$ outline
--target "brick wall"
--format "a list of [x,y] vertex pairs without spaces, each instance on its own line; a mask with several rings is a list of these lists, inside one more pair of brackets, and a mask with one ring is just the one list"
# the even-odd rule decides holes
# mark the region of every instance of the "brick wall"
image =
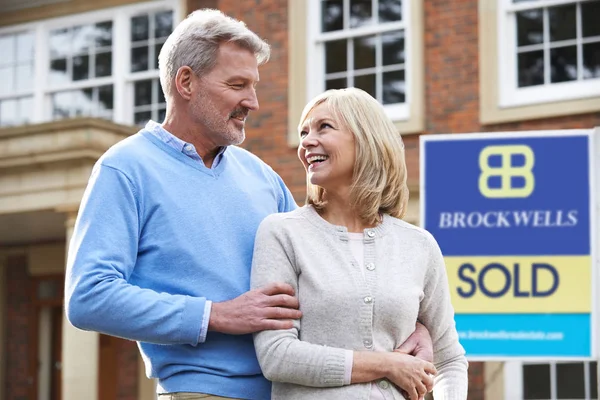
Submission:
[[139,352],[137,347],[136,342],[122,339],[118,339],[117,344],[117,364],[114,366],[118,369],[117,380],[117,396],[115,400],[138,400],[138,366],[138,357]]
[[6,399],[15,400],[33,400],[32,393],[32,379],[30,365],[33,349],[30,348],[32,329],[30,322],[34,313],[34,308],[31,296],[31,279],[27,272],[26,256],[11,256],[7,258],[6,273],[6,311],[5,315],[6,339],[5,347],[6,375],[4,393]]
[[298,203],[303,204],[305,193],[305,172],[296,156],[296,148],[290,148],[287,143],[287,121],[288,53],[287,0],[219,0],[219,7],[222,11],[234,17],[242,20],[254,31],[260,36],[268,41],[272,49],[271,60],[259,70],[261,81],[257,89],[260,106],[260,110],[251,114],[247,128],[247,138],[243,146],[256,154],[275,169],[286,183],[294,195]]

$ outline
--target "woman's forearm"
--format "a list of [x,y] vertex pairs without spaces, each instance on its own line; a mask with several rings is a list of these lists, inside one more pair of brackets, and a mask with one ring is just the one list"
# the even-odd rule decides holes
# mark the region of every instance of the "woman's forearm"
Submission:
[[369,382],[386,377],[387,371],[386,354],[381,352],[357,351],[353,351],[353,360],[351,380],[351,384]]

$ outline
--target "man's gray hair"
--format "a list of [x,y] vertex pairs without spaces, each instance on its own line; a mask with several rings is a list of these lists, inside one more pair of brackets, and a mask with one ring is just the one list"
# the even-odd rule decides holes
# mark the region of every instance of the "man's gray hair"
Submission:
[[170,93],[173,81],[179,68],[183,66],[189,66],[197,76],[202,76],[211,71],[216,64],[219,46],[225,42],[231,42],[254,53],[259,66],[266,63],[270,56],[270,46],[256,34],[247,28],[246,24],[224,14],[220,10],[208,9],[201,9],[193,12],[175,28],[164,44],[159,55],[159,67],[161,84],[166,97]]

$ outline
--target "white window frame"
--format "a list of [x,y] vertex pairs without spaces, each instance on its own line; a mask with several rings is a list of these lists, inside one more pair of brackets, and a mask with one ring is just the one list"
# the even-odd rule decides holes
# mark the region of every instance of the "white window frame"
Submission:
[[[307,98],[311,99],[325,90],[325,66],[324,49],[325,41],[341,39],[346,39],[384,33],[402,29],[404,33],[404,41],[406,58],[404,66],[405,80],[405,103],[384,105],[387,115],[394,121],[407,121],[410,117],[410,104],[412,97],[412,68],[413,63],[412,56],[413,52],[412,45],[411,18],[411,0],[402,0],[402,21],[391,22],[369,25],[352,29],[351,31],[343,30],[321,33],[321,0],[306,0],[308,4],[307,33],[307,54],[310,55],[307,61]],[[377,86],[381,86],[381,75],[382,69],[380,55],[376,55],[376,65],[372,72],[377,73]],[[349,0],[344,0],[344,20],[349,22]],[[353,60],[349,52],[348,64],[352,65]]]
[[[27,31],[34,33],[34,44],[35,48],[34,69],[33,114],[30,121],[31,124],[47,122],[52,120],[51,94],[65,90],[74,90],[111,84],[113,85],[113,121],[122,124],[133,125],[134,95],[133,87],[135,82],[139,80],[159,78],[159,69],[130,73],[130,54],[131,50],[130,27],[130,18],[136,15],[164,10],[173,10],[173,29],[183,18],[184,9],[181,1],[163,0],[158,0],[103,9],[1,28],[0,35],[17,33]],[[95,78],[74,82],[63,85],[50,85],[48,77],[50,68],[49,35],[52,30],[80,25],[90,24],[110,20],[113,24],[112,65],[112,74],[108,77]],[[0,100],[16,98],[20,95],[14,92],[7,95],[0,96]]]
[[595,382],[597,376],[591,376],[589,364],[596,360],[578,360],[568,360],[536,361],[507,361],[504,365],[504,400],[523,400],[523,366],[530,364],[546,364],[550,365],[550,380],[551,398],[547,400],[557,400],[557,386],[556,365],[562,363],[584,363],[584,369],[585,400],[591,400],[590,382]]
[[[555,83],[529,87],[518,88],[516,17],[516,12],[529,9],[561,5],[576,4],[579,10],[579,3],[591,0],[539,0],[535,2],[526,2],[513,4],[512,0],[498,0],[499,4],[498,16],[498,42],[499,78],[497,83],[499,92],[499,108],[506,108],[560,101],[581,99],[597,97],[600,92],[600,78]],[[579,47],[578,56],[578,80],[582,75],[582,60],[581,45],[588,41],[578,38],[572,41]],[[547,39],[548,31],[548,24],[545,20],[544,36],[544,49],[549,48]],[[545,73],[549,74],[549,61],[545,59]],[[581,29],[580,22],[577,29]],[[579,31],[577,37],[582,36]],[[577,19],[580,15],[578,9]],[[544,12],[545,19],[547,14]]]

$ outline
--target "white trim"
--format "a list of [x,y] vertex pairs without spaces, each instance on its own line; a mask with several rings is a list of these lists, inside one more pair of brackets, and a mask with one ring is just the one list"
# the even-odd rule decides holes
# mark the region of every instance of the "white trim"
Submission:
[[504,363],[504,396],[505,400],[512,400],[521,399],[523,394],[522,364],[521,362],[517,361],[508,361]]
[[[499,7],[497,15],[498,19],[498,60],[505,60],[498,65],[499,77],[498,78],[499,108],[505,108],[597,97],[600,92],[600,78],[583,79],[583,58],[582,45],[589,42],[600,43],[599,38],[581,38],[581,31],[580,4],[592,0],[543,0],[514,4],[509,0],[498,1]],[[520,11],[543,8],[543,20],[544,40],[540,45],[528,46],[532,48],[537,47],[544,51],[544,84],[535,86],[519,88],[518,85],[516,13]],[[578,81],[550,83],[550,57],[548,52],[559,44],[565,44],[571,41],[578,48],[577,59]],[[548,16],[547,8],[551,6],[576,4],[576,39],[550,44]]]

